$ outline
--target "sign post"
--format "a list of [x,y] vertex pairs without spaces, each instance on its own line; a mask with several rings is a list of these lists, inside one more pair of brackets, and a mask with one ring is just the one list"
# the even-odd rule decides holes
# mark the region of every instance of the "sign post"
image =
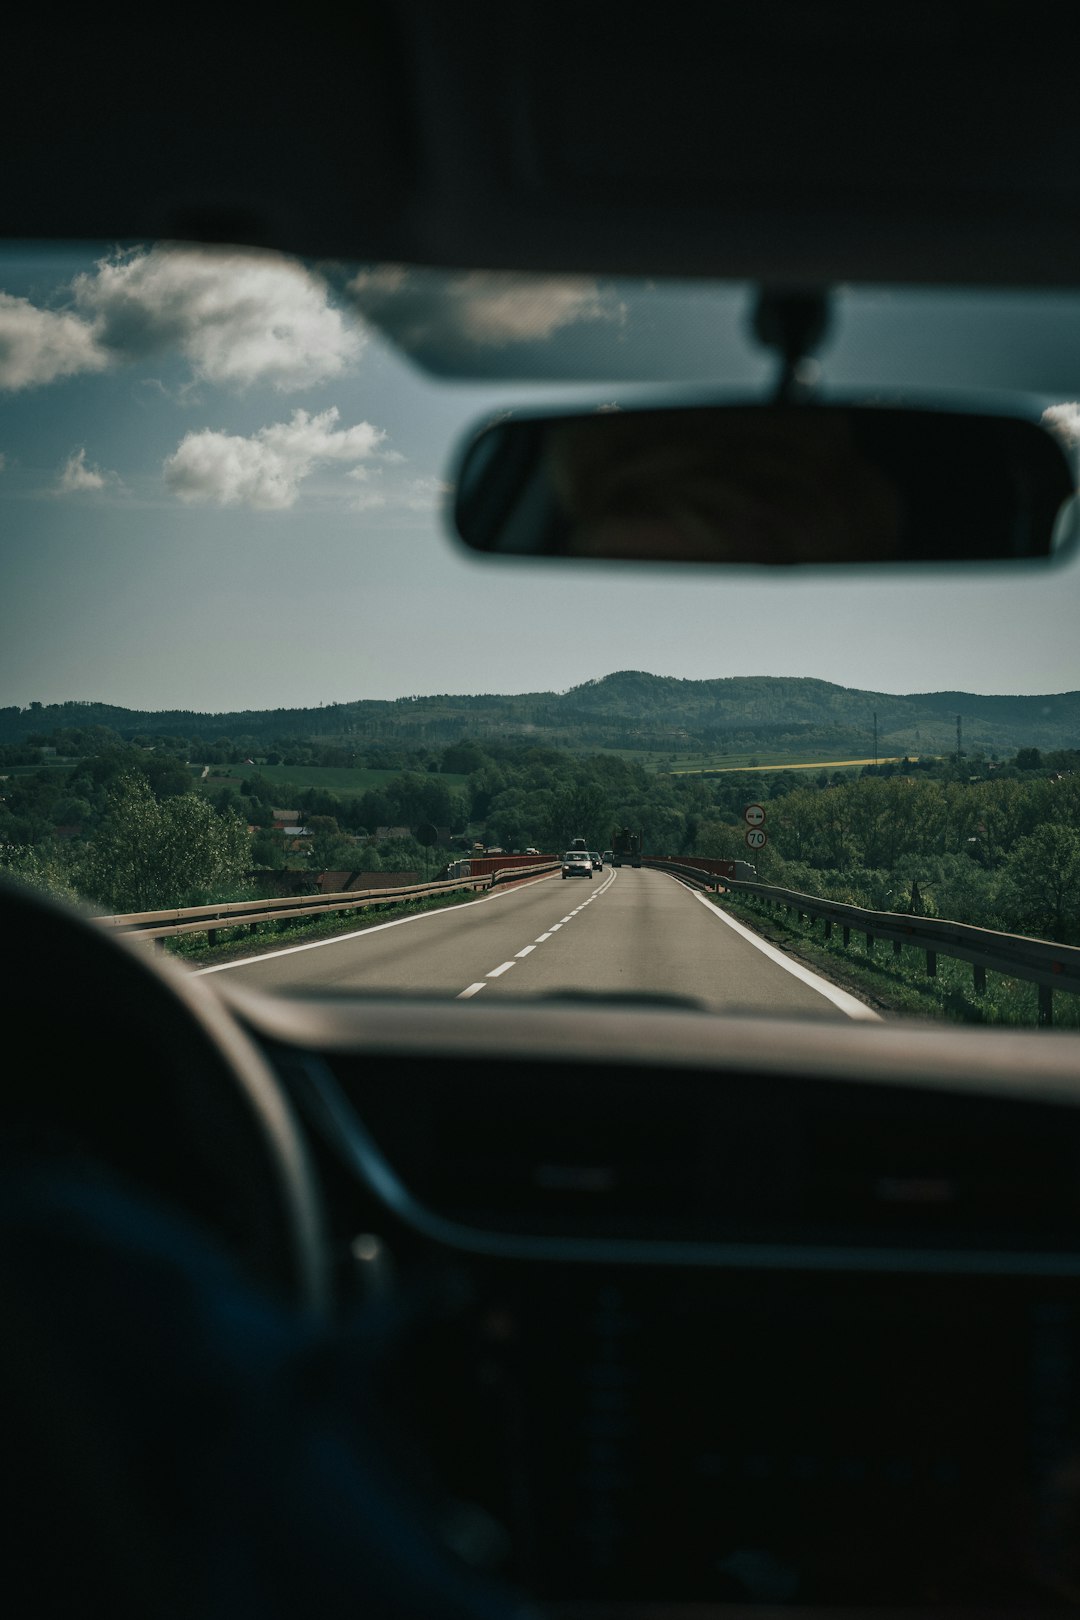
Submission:
[[744,836],[746,845],[750,850],[755,851],[764,848],[768,840],[767,835],[763,827],[766,817],[765,809],[761,804],[753,803],[746,806],[743,813],[744,819],[747,824],[747,830]]

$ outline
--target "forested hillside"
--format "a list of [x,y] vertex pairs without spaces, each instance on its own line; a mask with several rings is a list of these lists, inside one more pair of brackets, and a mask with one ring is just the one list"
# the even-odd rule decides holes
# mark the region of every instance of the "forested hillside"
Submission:
[[87,701],[0,709],[0,743],[28,742],[60,730],[102,728],[126,741],[160,738],[180,739],[195,758],[215,746],[246,747],[249,754],[280,742],[337,744],[350,748],[376,743],[417,747],[446,745],[466,736],[482,741],[530,741],[575,752],[615,749],[669,758],[705,752],[718,755],[751,749],[801,751],[809,758],[872,756],[875,736],[882,757],[955,752],[958,717],[965,747],[1001,756],[1026,746],[1053,749],[1080,745],[1080,692],[1020,697],[957,692],[899,695],[845,687],[806,677],[734,677],[699,682],[624,670],[558,693],[411,696],[392,700],[359,700],[319,707],[205,714],[183,711],[136,712]]

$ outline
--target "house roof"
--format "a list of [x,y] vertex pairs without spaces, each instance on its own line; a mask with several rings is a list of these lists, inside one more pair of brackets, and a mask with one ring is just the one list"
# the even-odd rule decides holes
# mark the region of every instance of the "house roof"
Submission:
[[319,890],[323,894],[341,893],[371,889],[389,889],[407,886],[419,882],[419,873],[415,871],[404,871],[386,872],[329,870],[319,874],[315,881]]

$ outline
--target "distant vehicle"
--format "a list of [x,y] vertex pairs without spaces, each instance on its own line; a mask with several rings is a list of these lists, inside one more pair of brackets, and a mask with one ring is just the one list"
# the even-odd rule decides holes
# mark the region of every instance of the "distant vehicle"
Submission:
[[531,847],[527,847],[524,852],[527,855],[539,855],[540,851],[538,849]]
[[613,861],[613,853],[611,849],[607,849],[602,852],[602,862],[606,865],[611,865]]
[[593,866],[591,857],[588,851],[572,848],[564,854],[562,865],[562,876],[564,880],[569,877],[586,877],[591,881],[593,873]]
[[603,870],[603,862],[599,853],[595,851],[590,851],[589,853],[592,864],[593,870]]
[[628,864],[636,868],[641,867],[642,831],[634,831],[628,828],[617,828],[614,835],[613,844],[612,866],[617,867]]
[[583,838],[576,838],[571,840],[570,845],[570,850],[575,851],[584,852],[588,853],[586,843]]

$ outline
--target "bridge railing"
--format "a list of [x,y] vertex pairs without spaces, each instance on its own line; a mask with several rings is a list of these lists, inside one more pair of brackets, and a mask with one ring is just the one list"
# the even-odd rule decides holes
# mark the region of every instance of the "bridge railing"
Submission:
[[103,916],[96,920],[103,926],[153,941],[193,933],[206,933],[210,944],[215,944],[220,929],[253,928],[264,922],[333,915],[363,909],[400,904],[405,901],[464,890],[485,891],[500,884],[557,870],[560,863],[547,857],[528,867],[512,866],[485,873],[404,886],[294,897],[219,903],[185,908],[169,908],[132,914]]
[[987,969],[1037,985],[1039,1025],[1050,1026],[1053,1016],[1053,994],[1058,991],[1080,994],[1080,948],[941,919],[879,911],[829,900],[762,883],[721,877],[693,864],[692,856],[683,863],[646,859],[645,865],[674,873],[704,889],[742,894],[768,908],[823,922],[825,939],[831,939],[836,928],[841,930],[843,945],[848,946],[852,932],[864,937],[866,951],[872,955],[878,940],[890,943],[897,958],[907,945],[924,953],[926,975],[935,977],[939,955],[971,963],[976,994],[985,992]]

